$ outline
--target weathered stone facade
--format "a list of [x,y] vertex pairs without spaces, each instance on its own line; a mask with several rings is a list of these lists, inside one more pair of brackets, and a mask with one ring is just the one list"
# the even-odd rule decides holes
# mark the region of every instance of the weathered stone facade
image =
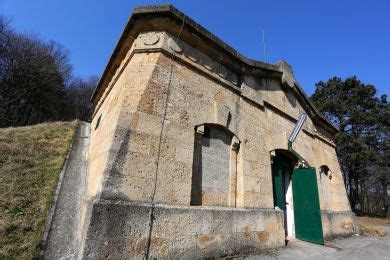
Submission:
[[317,179],[324,237],[351,234],[353,221],[332,139],[337,130],[316,111],[294,78],[291,67],[283,61],[273,65],[247,59],[170,5],[136,8],[128,23],[110,60],[92,99],[96,106],[92,122],[87,193],[84,210],[83,251],[81,257],[141,257],[148,243],[151,202],[152,198],[154,203],[149,255],[163,257],[200,257],[217,256],[283,246],[285,242],[284,217],[282,211],[274,208],[271,165],[271,153],[278,149],[287,149],[287,139],[301,113],[306,112],[309,116],[293,147],[294,151],[315,168],[325,165],[330,169],[331,179],[317,170]]

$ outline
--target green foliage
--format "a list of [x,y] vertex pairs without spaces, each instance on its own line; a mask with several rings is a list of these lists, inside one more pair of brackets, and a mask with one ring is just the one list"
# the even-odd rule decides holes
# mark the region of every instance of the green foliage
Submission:
[[369,84],[364,84],[354,76],[343,80],[340,78],[334,77],[325,82],[321,81],[316,84],[316,90],[311,99],[315,105],[324,115],[328,120],[339,127],[340,132],[336,134],[335,139],[338,155],[351,204],[353,210],[359,213],[364,211],[365,201],[369,202],[369,198],[375,194],[381,194],[383,199],[381,212],[374,212],[378,214],[386,214],[388,206],[387,199],[387,189],[389,185],[389,136],[390,114],[389,105],[387,102],[387,96],[376,97],[376,88]]

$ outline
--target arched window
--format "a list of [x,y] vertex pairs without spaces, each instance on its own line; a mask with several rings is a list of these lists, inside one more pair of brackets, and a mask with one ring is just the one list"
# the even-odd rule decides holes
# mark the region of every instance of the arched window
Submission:
[[238,143],[238,139],[228,130],[222,126],[207,124],[196,127],[194,150],[193,171],[191,197],[191,205],[227,206],[235,206],[236,180],[236,166]]
[[321,185],[322,192],[324,203],[326,204],[331,202],[330,179],[331,181],[332,176],[332,172],[331,171],[327,165],[321,165],[319,169]]
[[327,165],[323,165],[321,166],[320,167],[320,171],[321,177],[325,176],[329,179],[333,178],[332,177],[332,174],[328,166]]

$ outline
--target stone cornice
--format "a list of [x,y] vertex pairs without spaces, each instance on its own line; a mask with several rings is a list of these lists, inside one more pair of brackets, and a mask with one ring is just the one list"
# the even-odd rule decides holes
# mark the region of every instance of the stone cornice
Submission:
[[[217,65],[214,72],[221,80],[230,85],[233,84],[235,88],[239,87],[245,75],[254,75],[257,77],[261,77],[278,79],[285,88],[292,90],[297,98],[302,104],[315,123],[318,123],[332,133],[336,133],[338,129],[330,123],[317,111],[295,79],[291,67],[286,62],[282,61],[274,65],[252,60],[245,57],[194,21],[186,16],[171,5],[158,5],[154,6],[144,6],[135,8],[115,48],[113,53],[93,94],[91,99],[94,104],[101,103],[103,94],[112,82],[114,77],[121,66],[134,42],[142,31],[164,31],[177,36],[183,24],[180,40],[185,43],[189,43],[195,48],[206,55],[200,63],[205,68],[210,70],[210,68],[204,60],[208,57]],[[180,46],[170,48],[176,52],[179,51]],[[153,39],[149,39],[149,45],[155,45]],[[170,41],[169,46],[177,45],[175,41]],[[195,62],[196,57],[186,56]]]
[[[175,61],[179,62],[184,65],[188,66],[205,76],[239,95],[246,101],[259,108],[266,108],[278,113],[291,122],[296,123],[297,119],[283,111],[271,103],[268,102],[260,97],[252,96],[247,92],[248,88],[242,85],[248,85],[244,76],[241,83],[236,74],[221,64],[213,60],[203,53],[184,42],[180,41],[176,42],[172,41],[174,36],[164,31],[147,31],[140,33],[134,41],[132,46],[122,61],[117,71],[116,71],[100,99],[96,104],[95,114],[97,112],[112,88],[122,73],[124,69],[135,53],[141,53],[160,52],[164,54],[168,57],[173,57]],[[318,138],[329,145],[335,147],[334,142],[314,129],[315,132],[304,126],[303,131],[310,136]]]

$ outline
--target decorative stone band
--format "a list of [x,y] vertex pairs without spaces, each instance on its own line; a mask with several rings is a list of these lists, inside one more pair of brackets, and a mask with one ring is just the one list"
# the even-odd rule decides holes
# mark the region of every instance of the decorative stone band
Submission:
[[[176,58],[194,67],[198,70],[231,89],[258,106],[263,107],[264,103],[261,90],[254,91],[254,80],[252,76],[243,75],[241,80],[239,75],[215,60],[185,42],[178,40],[172,35],[165,31],[143,31],[135,38],[132,46],[129,50],[116,71],[100,99],[96,105],[95,114],[114,85],[134,53],[163,51],[170,54],[174,53]],[[286,83],[291,87],[295,79],[292,73],[291,67],[286,63],[281,62],[277,66],[282,66],[286,72],[290,71],[291,75],[286,77]],[[303,129],[308,133],[321,139],[333,145],[333,142],[308,129]]]
[[162,49],[166,51],[171,53],[173,51],[177,55],[191,63],[195,63],[201,66],[206,69],[205,73],[211,73],[219,77],[225,81],[224,83],[231,84],[239,88],[240,83],[238,75],[227,68],[210,57],[186,43],[178,39],[170,34],[166,32],[160,31],[147,31],[145,32],[141,32],[139,36],[135,41],[134,48],[133,50],[140,51],[142,50],[147,51],[155,48]]

